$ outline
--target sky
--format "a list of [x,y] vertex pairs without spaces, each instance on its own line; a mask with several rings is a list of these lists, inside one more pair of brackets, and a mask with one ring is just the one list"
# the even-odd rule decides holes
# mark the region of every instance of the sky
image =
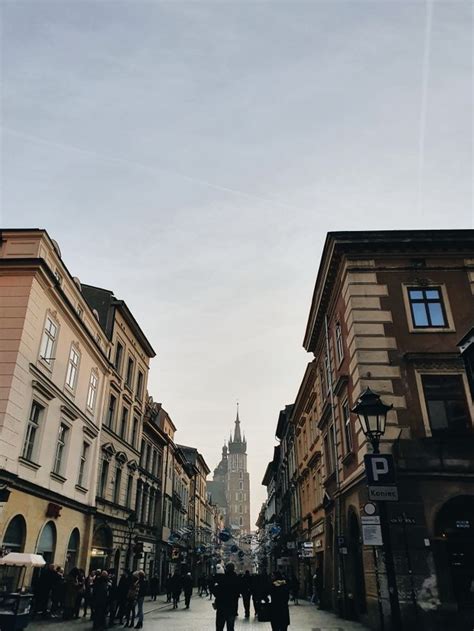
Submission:
[[310,357],[301,346],[323,243],[328,230],[473,227],[473,4],[469,1],[245,1],[96,1],[0,0],[1,51],[0,227],[41,227],[59,242],[69,272],[87,283],[105,287],[127,302],[157,352],[150,371],[149,391],[169,412],[178,428],[176,441],[199,448],[212,471],[233,425],[238,400],[242,427],[247,436],[253,523],[266,493],[260,482],[272,454],[279,410],[293,401]]

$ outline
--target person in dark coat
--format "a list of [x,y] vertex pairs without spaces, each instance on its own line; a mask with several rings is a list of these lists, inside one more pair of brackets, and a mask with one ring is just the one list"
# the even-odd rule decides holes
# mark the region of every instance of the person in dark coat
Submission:
[[165,582],[165,586],[167,597],[167,603],[170,603],[172,599],[172,583],[173,583],[171,574],[168,574],[168,575]]
[[139,629],[143,628],[144,614],[143,608],[146,592],[147,594],[147,584],[145,575],[145,571],[140,570],[136,574],[138,578],[137,608],[137,623],[134,629]]
[[264,573],[259,574],[252,576],[252,597],[255,617],[256,615],[257,617],[260,609],[260,604],[263,602],[268,602],[269,584],[268,576],[265,571]]
[[139,578],[136,572],[131,575],[126,598],[126,611],[125,609],[126,620],[125,627],[133,628],[134,624],[136,605],[139,593]]
[[182,589],[182,579],[180,575],[176,572],[171,579],[171,587],[173,603],[173,609],[177,609]]
[[72,620],[76,608],[77,596],[80,588],[80,584],[78,579],[79,575],[79,571],[77,568],[73,568],[67,576],[65,580],[64,587],[63,614],[63,620]]
[[250,603],[252,592],[252,577],[249,571],[247,570],[241,579],[242,584],[241,587],[241,591],[244,608],[245,614],[245,618],[250,618]]
[[45,618],[48,614],[48,605],[52,587],[56,579],[56,570],[54,564],[50,564],[41,570],[38,577],[35,581],[34,594],[35,592],[35,613],[41,613]]
[[151,600],[156,601],[159,589],[159,581],[158,576],[155,574],[151,577],[150,582],[150,590]]
[[241,592],[241,581],[235,572],[234,564],[228,562],[223,575],[216,575],[216,580],[213,586],[213,591],[215,598],[214,606],[216,610],[216,631],[222,631],[226,627],[227,631],[234,631],[235,619],[237,615],[239,597]]
[[289,585],[280,572],[276,572],[273,577],[270,587],[271,606],[270,604],[271,619],[270,617],[272,631],[287,631],[288,627],[290,624],[289,608],[288,604],[289,600]]
[[289,585],[292,598],[292,599],[295,605],[299,605],[299,588],[300,586],[298,578],[294,575],[290,578]]
[[182,583],[184,593],[185,603],[185,608],[189,610],[193,587],[193,583],[191,573],[188,572],[187,574],[183,576]]
[[127,603],[127,596],[128,592],[131,582],[131,574],[128,569],[124,569],[122,574],[118,582],[117,589],[117,604],[118,606],[115,612],[115,617],[118,617],[119,621],[119,624],[122,624],[124,616],[126,615]]
[[93,630],[102,630],[106,628],[106,617],[108,606],[108,573],[104,570],[96,578],[94,582],[93,591],[94,615],[93,613]]

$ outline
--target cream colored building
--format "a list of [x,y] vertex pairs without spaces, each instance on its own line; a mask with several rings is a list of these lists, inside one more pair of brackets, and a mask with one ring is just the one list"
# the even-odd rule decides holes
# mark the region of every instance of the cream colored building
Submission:
[[70,568],[76,565],[87,569],[95,501],[96,467],[102,411],[109,367],[109,341],[101,329],[97,316],[85,301],[79,280],[71,276],[62,259],[59,247],[44,230],[2,230],[0,248],[0,480],[4,502],[0,517],[0,541],[4,552],[8,550],[42,553],[47,561]]
[[110,371],[105,398],[98,464],[97,495],[97,506],[91,550],[91,567],[115,567],[118,571],[125,567],[137,567],[139,559],[135,557],[132,549],[138,532],[129,530],[127,520],[132,513],[136,514],[136,501],[143,421],[150,358],[155,357],[155,352],[125,302],[116,298],[112,292],[105,289],[84,285],[83,292],[91,308],[97,311],[103,335],[111,344]]

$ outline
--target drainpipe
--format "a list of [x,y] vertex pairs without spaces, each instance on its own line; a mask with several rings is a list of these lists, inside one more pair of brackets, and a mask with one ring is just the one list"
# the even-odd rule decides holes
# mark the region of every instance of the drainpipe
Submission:
[[331,409],[333,440],[334,451],[333,456],[335,464],[336,482],[335,515],[336,528],[334,529],[336,541],[333,541],[333,566],[334,570],[333,575],[336,576],[337,569],[337,601],[342,601],[342,609],[344,609],[345,600],[344,571],[342,557],[339,551],[338,539],[342,534],[342,524],[340,486],[340,479],[337,446],[336,417],[335,419],[335,400],[333,387],[332,368],[329,337],[329,333],[328,318],[326,313],[325,318],[325,336],[329,386]]

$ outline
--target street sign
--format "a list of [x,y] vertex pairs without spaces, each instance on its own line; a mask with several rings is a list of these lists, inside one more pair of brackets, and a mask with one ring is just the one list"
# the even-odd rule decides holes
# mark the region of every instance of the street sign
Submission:
[[361,516],[361,524],[366,525],[375,525],[380,524],[380,516],[376,515],[373,515],[369,516]]
[[383,501],[398,501],[398,488],[395,486],[376,486],[368,486],[368,494],[370,500]]
[[364,457],[365,470],[369,487],[374,485],[393,486],[396,482],[396,474],[393,456],[389,454],[366,454]]
[[376,512],[376,508],[375,504],[371,503],[372,502],[368,502],[364,505],[363,509],[365,514],[368,515],[374,515]]
[[[383,545],[382,536],[382,528],[380,527],[380,523],[366,523],[362,522],[362,540],[365,546],[379,546]],[[371,517],[367,519],[374,519]]]

